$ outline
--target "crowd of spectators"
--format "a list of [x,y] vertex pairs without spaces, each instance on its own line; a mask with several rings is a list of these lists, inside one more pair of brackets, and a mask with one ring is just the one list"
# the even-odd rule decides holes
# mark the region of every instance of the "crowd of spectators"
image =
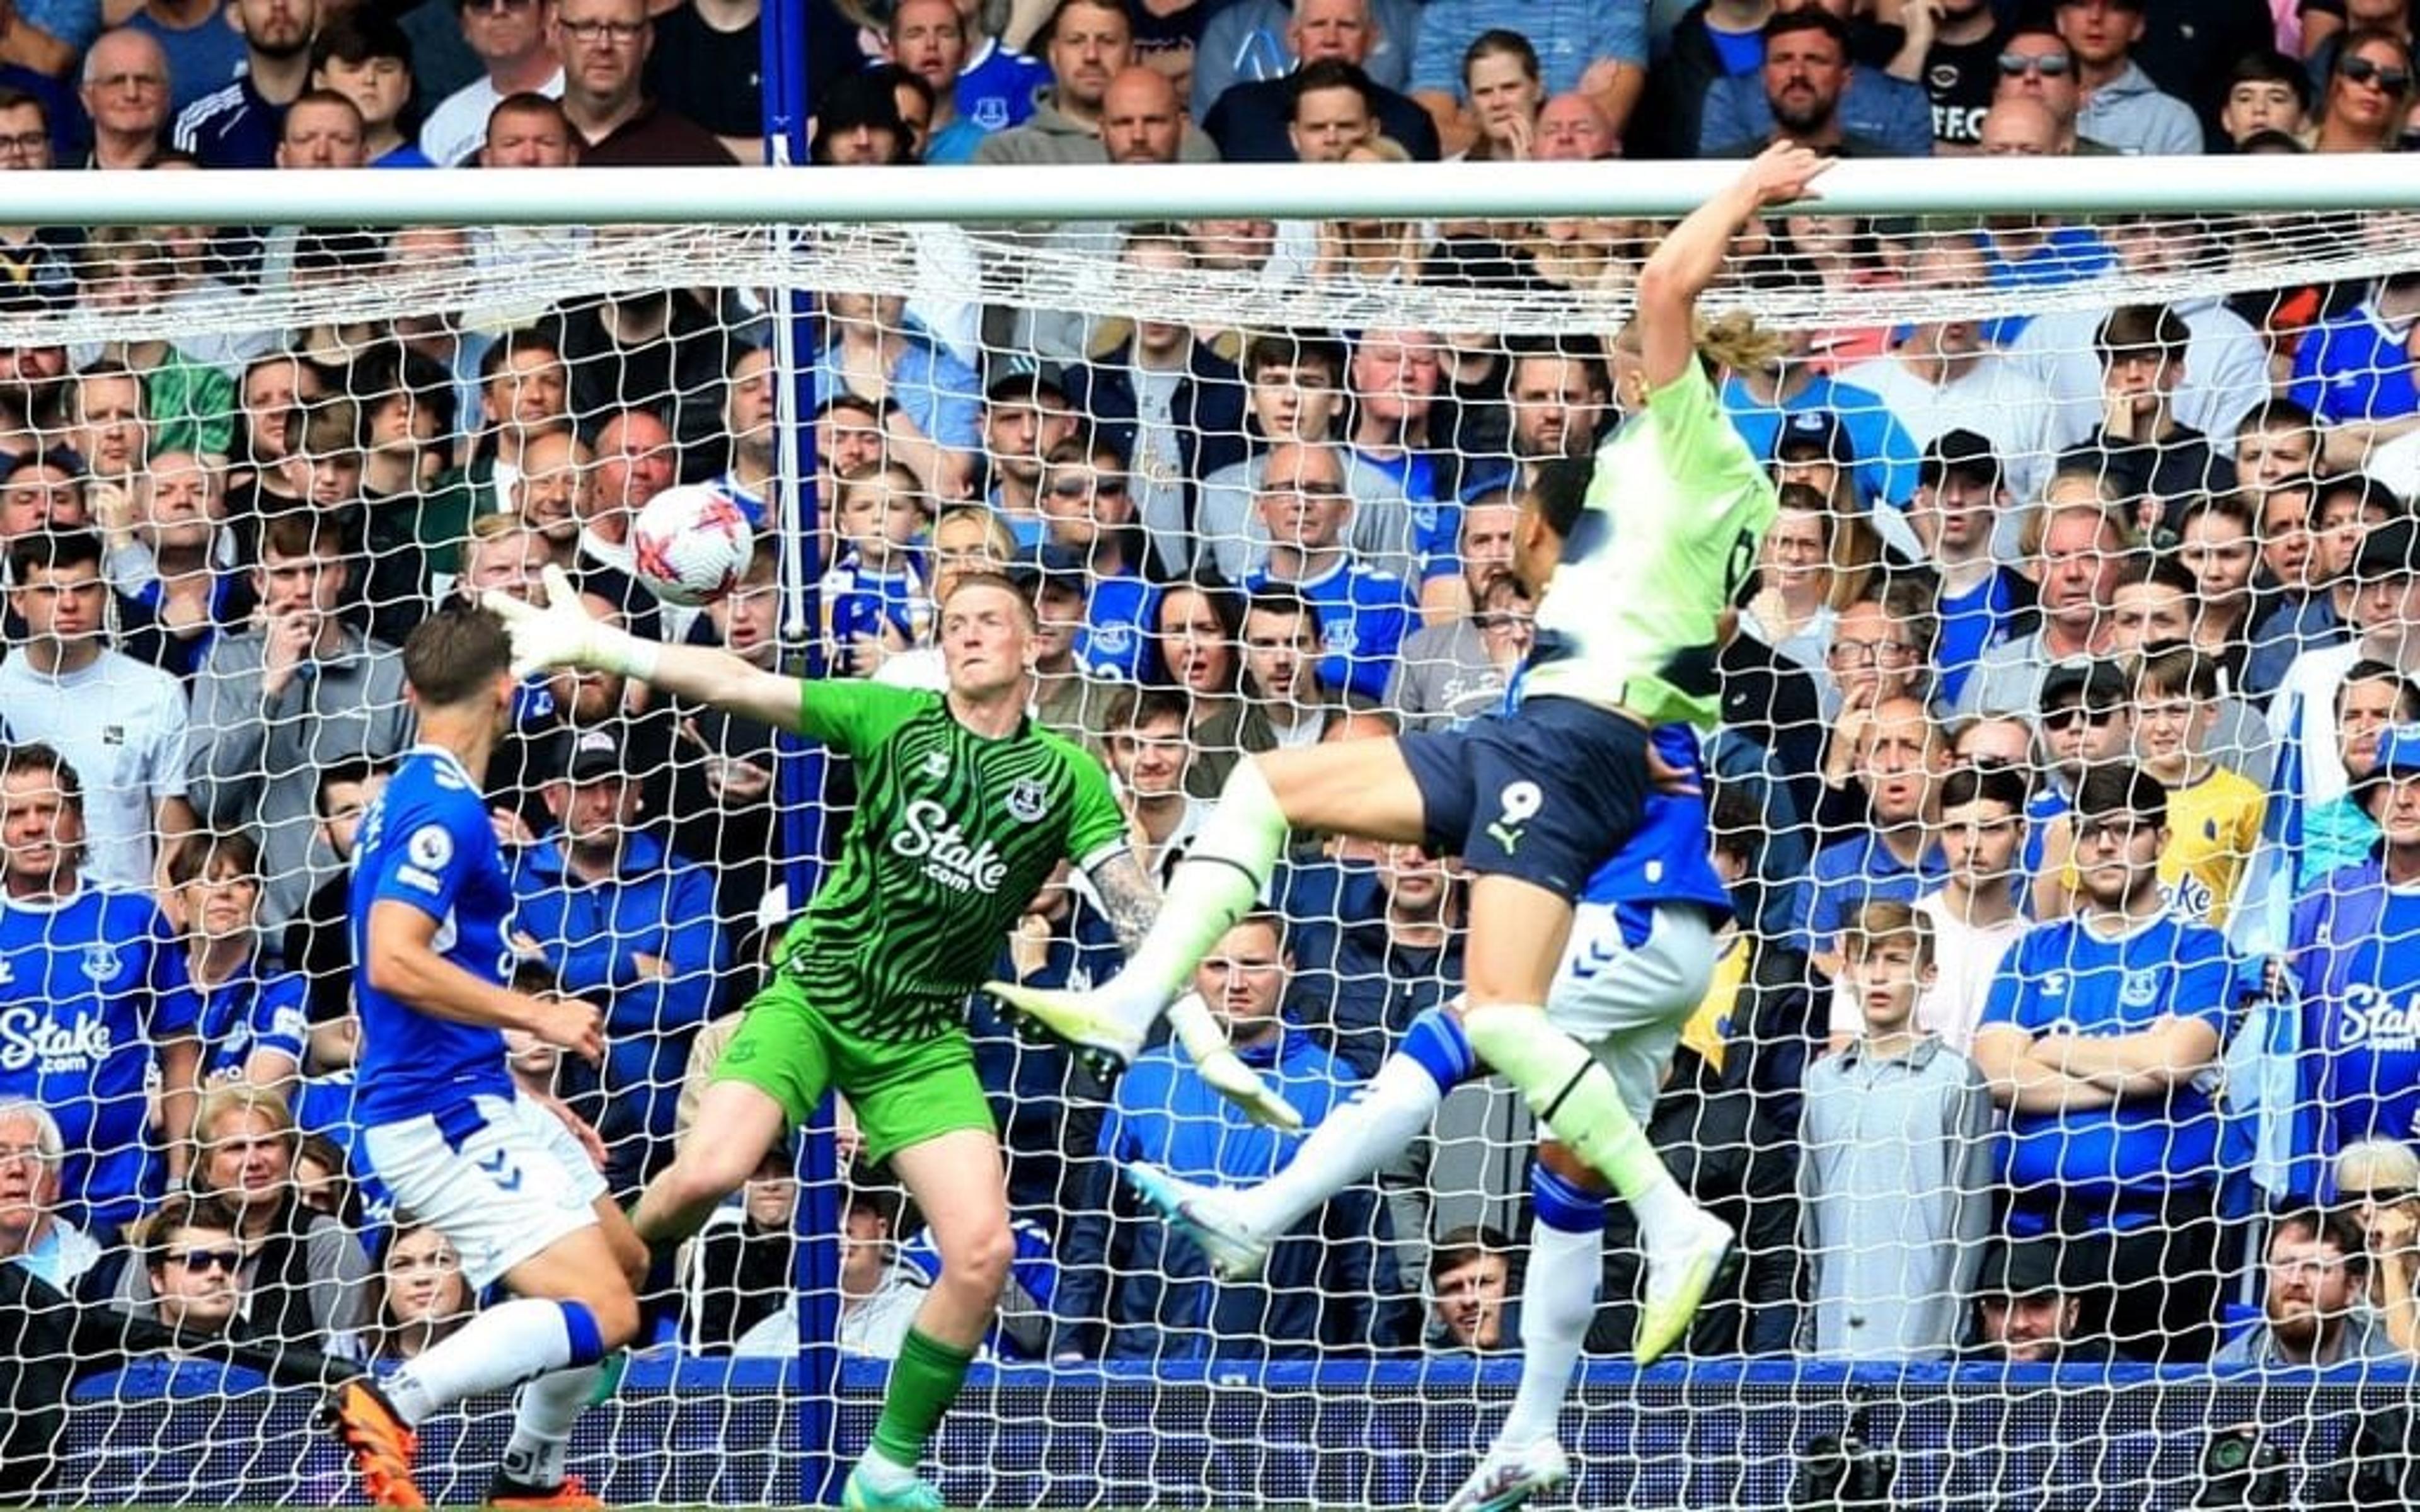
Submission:
[[[428,317],[181,338],[160,313],[437,258],[491,270],[585,232],[192,227],[126,233],[0,226],[0,306],[129,315],[123,340],[0,349],[0,1254],[46,1288],[202,1335],[284,1338],[373,1364],[408,1359],[477,1306],[442,1236],[391,1210],[354,1146],[345,870],[362,817],[413,733],[395,646],[433,603],[569,575],[594,613],[773,665],[936,687],[931,604],[957,573],[994,567],[1030,586],[1039,615],[1034,714],[1107,764],[1149,868],[1164,876],[1242,754],[1459,723],[1498,706],[1531,641],[1530,595],[1509,573],[1520,495],[1538,462],[1589,453],[1622,422],[1609,343],[1410,329],[1241,330],[974,303],[965,292],[829,292],[801,373],[812,399],[816,620],[784,617],[775,526],[786,508],[769,321],[739,290],[613,290],[490,330]],[[1709,743],[1715,851],[1737,909],[1649,1131],[1686,1186],[1743,1235],[1743,1260],[1690,1337],[1697,1353],[2311,1363],[2420,1352],[2420,275],[1976,319],[1957,293],[2172,274],[2190,225],[2011,218],[1948,233],[1802,213],[1762,230],[1763,287],[1925,289],[1940,316],[1894,329],[1792,330],[1722,378],[1722,402],[1778,485],[1780,508],[1719,659],[1726,725]],[[1782,137],[1849,156],[2393,152],[2414,143],[2413,21],[2402,0],[1701,0],[1676,16],[1637,0],[1062,0],[1057,6],[812,0],[816,163],[1387,162],[1744,155]],[[761,155],[754,1],[21,0],[0,11],[0,168],[709,166]],[[1244,1122],[1164,1045],[1109,1087],[969,1005],[1009,1156],[1019,1254],[997,1352],[1055,1361],[1514,1349],[1528,1115],[1485,1085],[1456,1092],[1432,1135],[1306,1220],[1252,1284],[1229,1283],[1121,1187],[1116,1161],[1240,1183],[1270,1175],[1291,1142]],[[610,1051],[594,1069],[517,1042],[515,1075],[582,1124],[617,1191],[656,1171],[789,911],[787,857],[823,798],[790,787],[779,733],[597,673],[533,678],[488,775],[528,986],[597,1002]],[[1463,882],[1450,859],[1299,836],[1264,908],[1233,930],[1196,982],[1244,1054],[1314,1121],[1365,1081],[1411,1019],[1459,988]],[[1338,286],[1618,287],[1654,226],[1608,221],[1450,224],[1239,221],[1042,229],[1047,244],[1159,276],[1206,269]],[[780,1353],[796,1337],[799,1186],[776,1157],[665,1279],[684,1348]],[[658,603],[632,575],[631,517],[675,482],[724,489],[762,532],[738,591],[700,611]],[[878,1172],[856,1172],[844,1211],[843,1342],[886,1353],[938,1263]],[[1001,947],[1003,974],[1060,985],[1115,969],[1113,935],[1079,882],[1058,881]],[[1628,1338],[1639,1257],[1617,1220],[1592,1340]],[[938,231],[920,259],[977,255]]]

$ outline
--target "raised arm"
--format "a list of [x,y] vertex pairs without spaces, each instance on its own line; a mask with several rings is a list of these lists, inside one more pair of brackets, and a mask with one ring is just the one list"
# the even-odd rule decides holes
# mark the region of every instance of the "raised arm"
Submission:
[[1694,319],[1696,301],[1721,271],[1735,236],[1750,219],[1768,207],[1808,197],[1807,184],[1831,162],[1807,148],[1779,143],[1762,152],[1734,182],[1698,208],[1665,238],[1641,270],[1636,289],[1644,376],[1651,389],[1659,389],[1680,378],[1696,359]]
[[513,644],[513,673],[521,677],[545,668],[564,666],[617,672],[691,702],[709,704],[770,725],[793,729],[800,717],[802,687],[799,680],[757,669],[740,657],[722,649],[653,642],[598,621],[582,607],[577,591],[557,566],[543,570],[548,602],[543,609],[491,591],[483,602],[504,619]]

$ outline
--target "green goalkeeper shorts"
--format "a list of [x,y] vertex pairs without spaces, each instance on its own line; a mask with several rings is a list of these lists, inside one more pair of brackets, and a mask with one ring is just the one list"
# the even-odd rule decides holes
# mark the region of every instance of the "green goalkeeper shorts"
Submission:
[[957,1130],[997,1133],[990,1107],[975,1072],[970,1043],[957,1029],[927,1040],[900,1041],[869,1039],[838,1027],[812,1002],[803,987],[788,976],[778,976],[748,1003],[744,1021],[716,1065],[713,1081],[738,1081],[761,1089],[782,1104],[790,1130],[808,1120],[829,1089],[846,1096],[863,1136],[863,1160],[877,1165],[898,1150]]

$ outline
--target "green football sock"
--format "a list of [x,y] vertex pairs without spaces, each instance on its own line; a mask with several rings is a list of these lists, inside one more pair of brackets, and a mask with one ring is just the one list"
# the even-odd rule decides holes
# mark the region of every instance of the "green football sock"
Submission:
[[889,1461],[911,1471],[920,1463],[926,1442],[959,1392],[973,1356],[972,1351],[955,1350],[911,1327],[892,1365],[884,1403],[873,1435],[873,1449]]
[[1477,1056],[1512,1083],[1557,1141],[1570,1148],[1610,1182],[1637,1216],[1643,1236],[1651,1240],[1686,1200],[1636,1119],[1621,1102],[1618,1087],[1585,1046],[1550,1025],[1540,1009],[1499,1004],[1469,1009],[1464,1019],[1465,1033]]
[[1157,914],[1118,982],[1138,986],[1150,996],[1146,1027],[1170,999],[1190,987],[1196,967],[1233,924],[1258,904],[1289,833],[1289,823],[1256,763],[1249,760],[1236,764],[1188,851],[1174,871]]

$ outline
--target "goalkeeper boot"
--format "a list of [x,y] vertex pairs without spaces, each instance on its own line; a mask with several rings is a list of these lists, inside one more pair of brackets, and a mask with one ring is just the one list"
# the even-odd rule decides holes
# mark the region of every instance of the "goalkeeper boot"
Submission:
[[1104,1085],[1113,1082],[1143,1048],[1143,1036],[1097,1004],[1094,993],[1039,989],[993,980],[984,988],[1005,1007],[1020,1029],[1068,1047]]
[[567,1474],[562,1483],[551,1488],[532,1486],[511,1479],[500,1471],[493,1479],[484,1504],[498,1508],[603,1508],[606,1504],[602,1500],[587,1493],[581,1477]]
[[1123,1167],[1124,1177],[1140,1196],[1180,1232],[1192,1241],[1208,1257],[1213,1273],[1225,1282],[1246,1281],[1257,1275],[1267,1259],[1269,1242],[1235,1211],[1234,1195],[1221,1187],[1183,1181],[1154,1164],[1137,1161]]
[[910,1473],[896,1479],[877,1473],[862,1460],[851,1472],[845,1484],[842,1499],[843,1512],[943,1512],[945,1504],[938,1489]]
[[322,1419],[351,1456],[371,1504],[378,1506],[414,1508],[428,1505],[412,1479],[412,1462],[416,1448],[416,1435],[376,1385],[365,1377],[340,1382],[331,1389],[322,1406]]
[[1557,1441],[1550,1437],[1517,1445],[1496,1444],[1445,1505],[1444,1512],[1509,1512],[1542,1492],[1560,1485],[1570,1477],[1567,1455]]
[[1645,1367],[1683,1337],[1695,1314],[1720,1272],[1734,1239],[1727,1224],[1701,1210],[1693,1210],[1686,1232],[1674,1236],[1655,1235],[1645,1247],[1646,1284],[1634,1333],[1635,1365]]

